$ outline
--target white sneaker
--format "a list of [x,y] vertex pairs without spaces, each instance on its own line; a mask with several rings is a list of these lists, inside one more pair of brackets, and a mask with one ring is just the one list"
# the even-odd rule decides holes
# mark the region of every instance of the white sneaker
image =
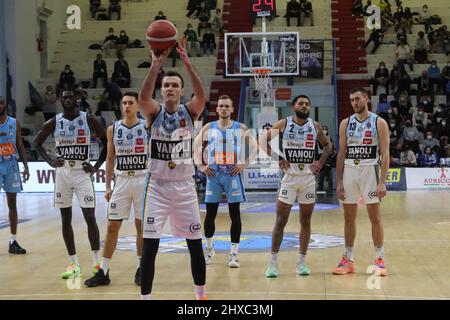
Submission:
[[214,247],[210,248],[206,247],[204,252],[205,260],[206,265],[209,265],[211,262],[212,257],[216,254],[215,253]]
[[236,252],[234,253],[230,253],[230,255],[228,265],[231,268],[240,268],[240,266],[239,259],[237,257],[238,253]]

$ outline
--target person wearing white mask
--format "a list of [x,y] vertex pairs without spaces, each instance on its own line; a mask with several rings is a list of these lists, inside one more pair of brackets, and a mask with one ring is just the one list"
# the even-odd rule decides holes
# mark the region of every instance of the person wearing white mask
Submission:
[[427,147],[434,148],[434,147],[439,145],[439,140],[435,139],[431,131],[427,131],[425,137],[425,138],[423,142],[423,146],[422,150],[423,150]]

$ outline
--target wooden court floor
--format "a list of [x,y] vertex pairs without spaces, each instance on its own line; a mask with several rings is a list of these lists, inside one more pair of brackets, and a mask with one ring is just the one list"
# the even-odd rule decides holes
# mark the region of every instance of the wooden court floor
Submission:
[[[357,236],[355,252],[356,275],[336,276],[331,273],[342,253],[343,247],[319,248],[309,250],[307,261],[312,273],[309,277],[301,277],[295,274],[296,250],[284,250],[279,255],[279,278],[267,279],[264,274],[269,258],[270,247],[257,251],[240,253],[241,269],[231,269],[227,267],[227,252],[217,253],[211,265],[207,266],[207,290],[209,300],[229,299],[450,299],[450,192],[436,191],[432,192],[391,192],[382,204],[385,233],[385,254],[389,276],[381,279],[366,273],[373,259],[374,251],[371,238],[370,223],[364,208],[359,208]],[[13,256],[6,253],[10,227],[0,225],[0,299],[139,299],[140,289],[133,283],[136,260],[134,251],[117,250],[110,264],[111,283],[108,287],[88,288],[59,279],[67,264],[67,257],[62,238],[59,212],[53,208],[52,194],[19,194],[18,199],[19,217],[28,220],[19,224],[18,241],[29,252],[23,256]],[[153,299],[194,299],[192,278],[190,273],[189,256],[184,250],[178,253],[158,253],[153,293]],[[342,209],[315,211],[312,222],[312,234],[343,236],[343,218]],[[90,275],[92,263],[86,227],[80,210],[75,207],[73,221],[77,251],[84,275],[82,282]],[[242,213],[243,233],[253,232],[270,235],[275,217],[273,212]],[[105,202],[101,193],[97,195],[97,217],[102,240],[106,230]],[[227,213],[219,213],[216,222],[216,232],[229,232],[229,219]],[[295,233],[299,231],[298,212],[293,211],[285,233]],[[124,223],[120,237],[131,237],[134,233],[132,220]],[[7,208],[5,195],[1,195],[0,204],[1,209],[0,220],[7,220]],[[274,199],[274,194],[265,199]]]

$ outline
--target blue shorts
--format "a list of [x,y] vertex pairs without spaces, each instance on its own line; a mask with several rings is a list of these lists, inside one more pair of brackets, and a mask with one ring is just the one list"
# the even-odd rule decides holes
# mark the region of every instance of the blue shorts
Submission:
[[20,169],[16,160],[0,162],[0,189],[2,189],[8,193],[15,193],[20,192],[23,190],[22,186]]
[[245,193],[242,180],[241,174],[232,177],[230,173],[215,172],[215,175],[211,177],[207,176],[206,190],[205,197],[205,203],[217,203],[221,202],[223,192],[225,192],[227,196],[228,203],[238,203],[246,201]]

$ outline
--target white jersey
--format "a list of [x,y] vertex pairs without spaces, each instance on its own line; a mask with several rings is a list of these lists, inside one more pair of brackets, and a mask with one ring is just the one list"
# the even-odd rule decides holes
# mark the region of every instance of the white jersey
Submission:
[[346,131],[347,145],[345,161],[345,166],[349,167],[358,166],[370,166],[379,164],[379,143],[377,127],[377,121],[378,117],[375,113],[370,113],[369,117],[363,121],[359,121],[354,113],[349,119]]
[[116,156],[116,166],[115,171],[116,175],[125,174],[130,175],[141,174],[139,173],[145,174],[147,166],[147,136],[146,123],[144,120],[140,120],[137,124],[130,128],[125,125],[122,120],[115,122],[113,126],[113,139]]
[[80,111],[79,116],[72,120],[64,118],[63,113],[56,114],[56,124],[54,134],[56,150],[56,153],[60,159],[67,160],[71,168],[81,168],[83,162],[89,162],[90,130],[87,118],[87,113]]
[[192,155],[192,149],[194,129],[194,125],[193,120],[186,106],[181,104],[176,112],[169,114],[162,104],[160,110],[153,122],[151,126],[149,172],[152,177],[162,180],[173,181],[184,180],[193,176],[195,172]]
[[294,175],[300,175],[311,174],[311,170],[310,168],[315,159],[315,149],[317,137],[317,133],[313,119],[308,118],[306,122],[301,126],[294,121],[292,116],[286,118],[286,125],[282,137],[282,146],[285,160],[290,163],[290,168],[285,172]]

